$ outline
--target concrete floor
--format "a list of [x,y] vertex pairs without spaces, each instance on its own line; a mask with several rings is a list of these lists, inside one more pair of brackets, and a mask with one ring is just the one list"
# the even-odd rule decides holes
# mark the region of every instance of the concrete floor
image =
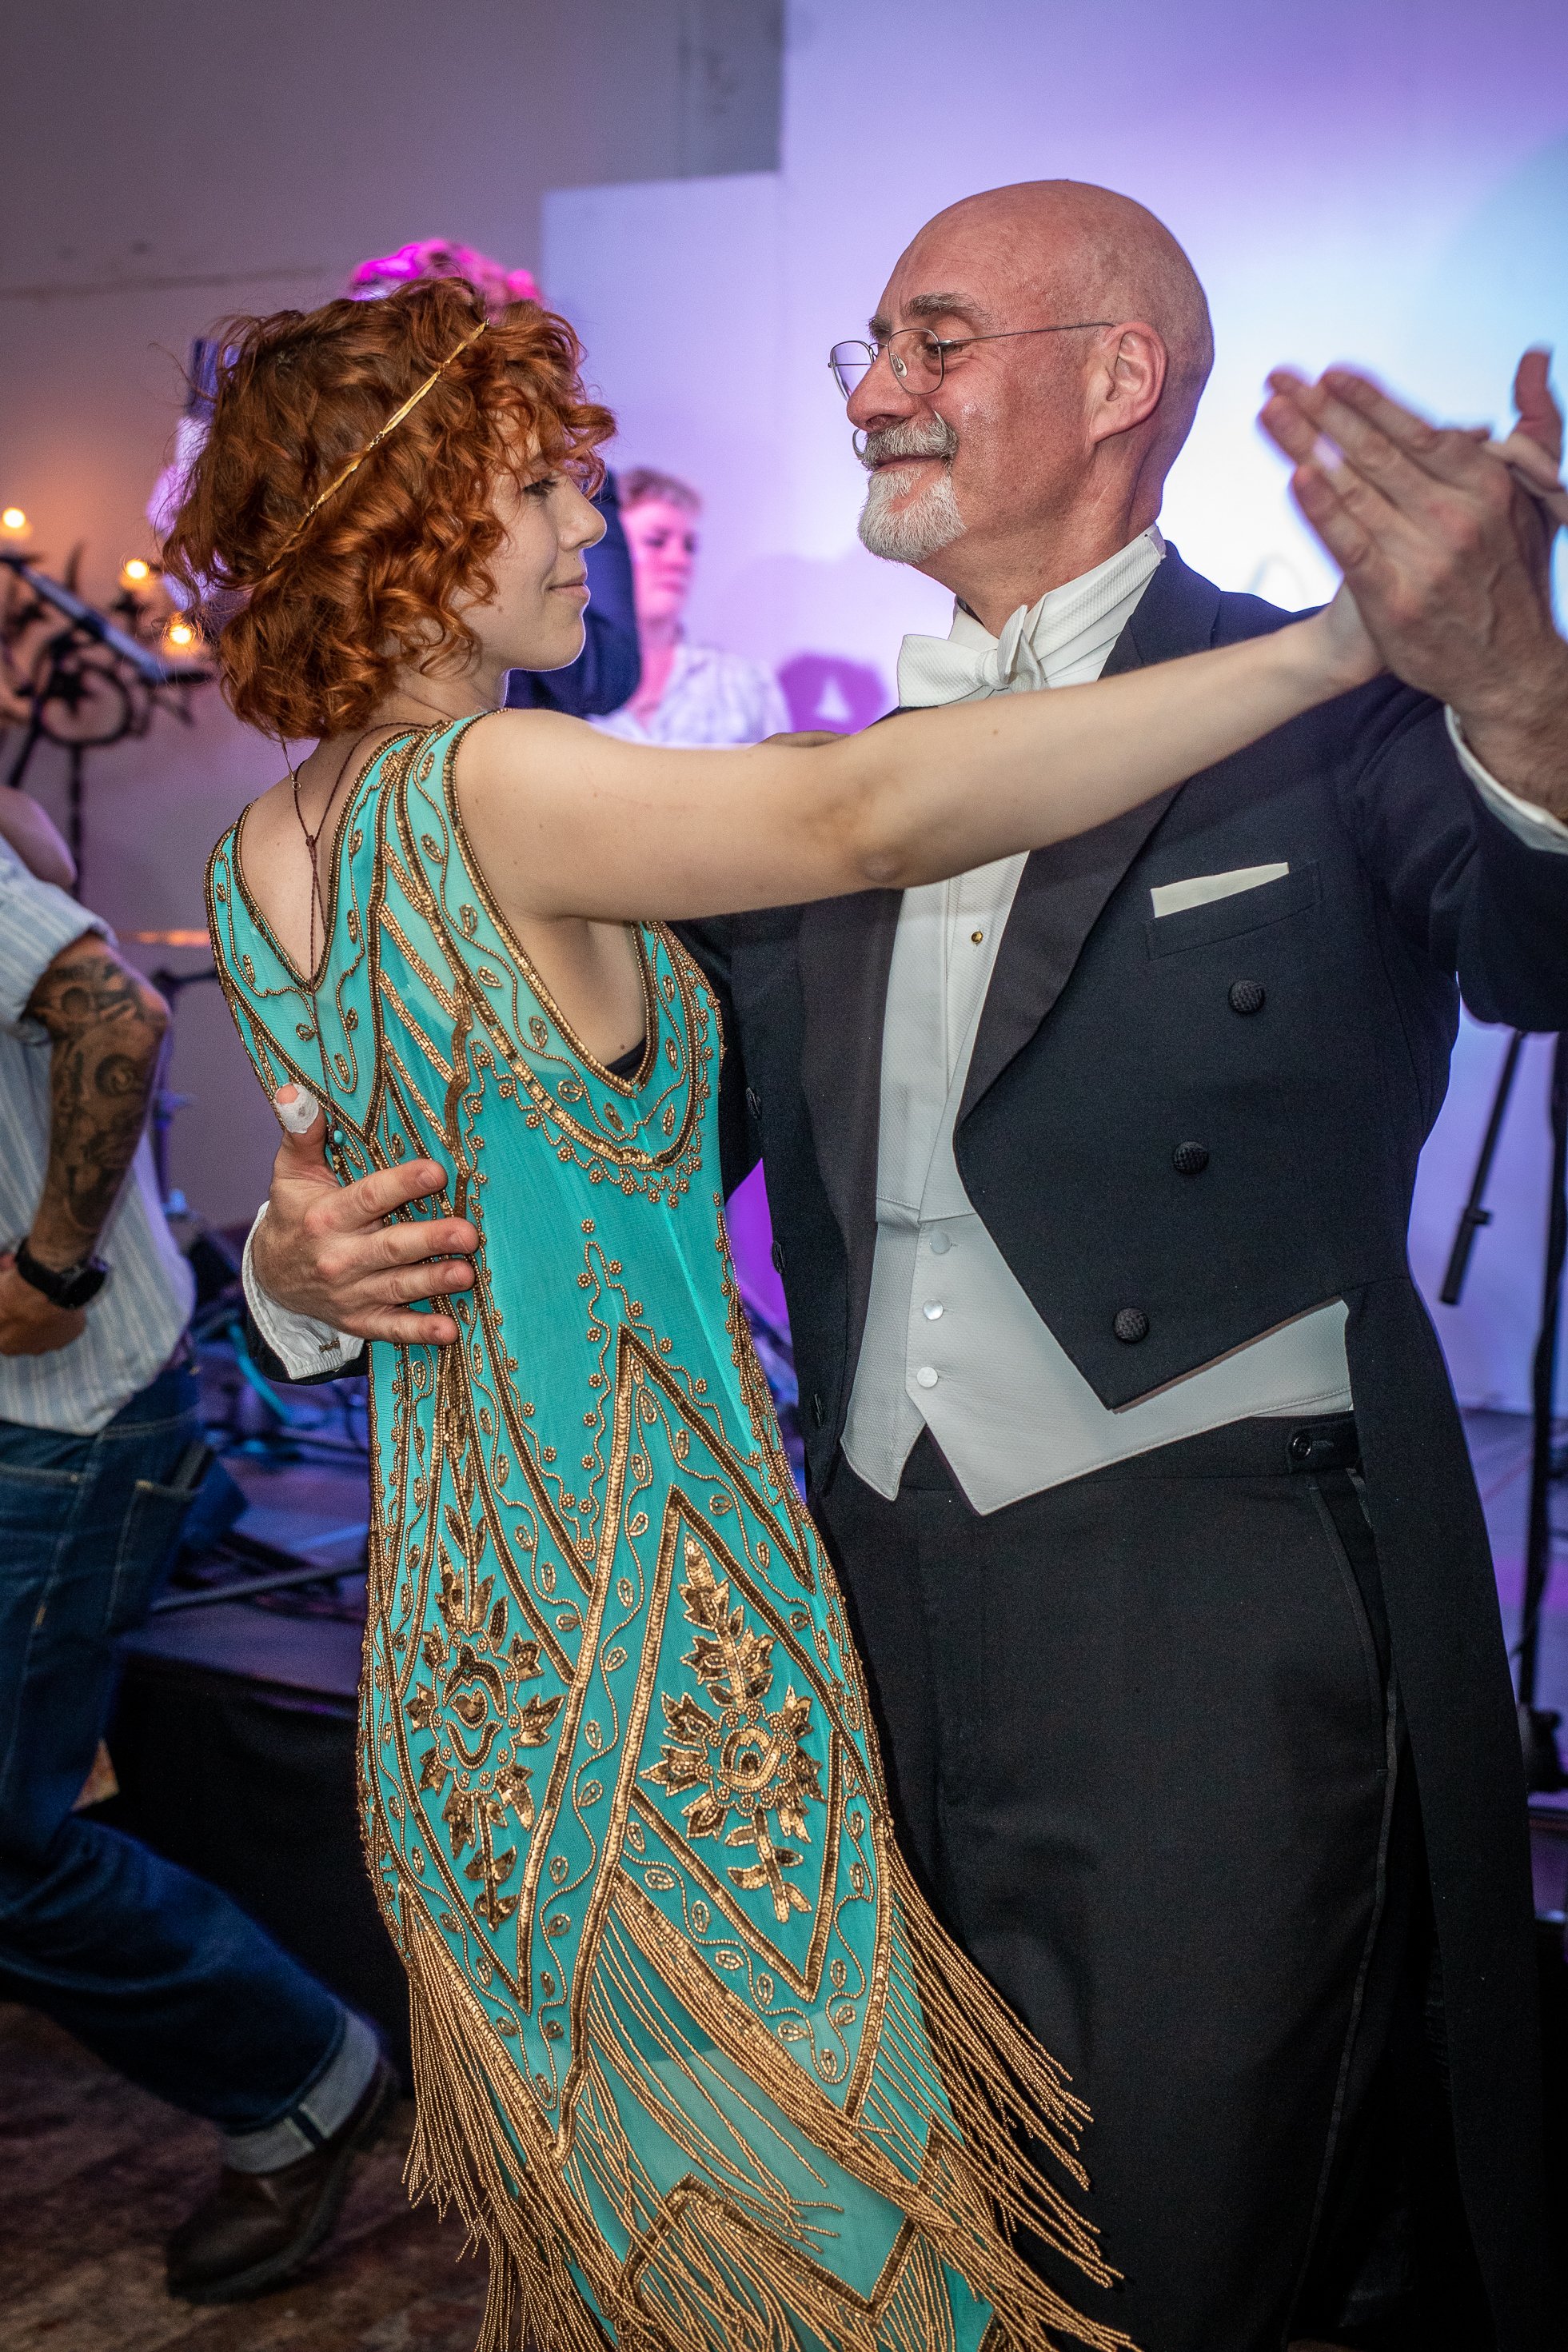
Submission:
[[464,2230],[454,2221],[442,2225],[428,2207],[411,2211],[401,2177],[412,2126],[412,2103],[402,2103],[386,2139],[360,2164],[336,2239],[294,2286],[248,2305],[200,2309],[171,2300],[162,2283],[162,2237],[204,2197],[216,2173],[213,2133],[113,2075],[65,2034],[25,2009],[0,2005],[0,2077],[5,2084],[0,2137],[0,2344],[5,2352],[162,2352],[177,2345],[192,2352],[472,2352],[485,2305],[485,2268],[464,2255]]

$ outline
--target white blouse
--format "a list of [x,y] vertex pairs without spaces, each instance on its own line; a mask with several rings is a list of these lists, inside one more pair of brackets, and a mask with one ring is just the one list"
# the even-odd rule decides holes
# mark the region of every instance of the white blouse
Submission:
[[663,698],[645,720],[634,717],[629,706],[589,723],[624,740],[668,748],[706,748],[746,746],[790,729],[789,712],[776,676],[767,665],[742,656],[683,642],[677,647]]

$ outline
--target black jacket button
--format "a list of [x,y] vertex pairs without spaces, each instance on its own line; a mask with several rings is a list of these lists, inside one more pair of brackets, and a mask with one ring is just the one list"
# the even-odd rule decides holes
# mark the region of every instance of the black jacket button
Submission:
[[825,1408],[820,1392],[813,1392],[811,1400],[811,1408],[815,1425],[819,1427],[823,1425],[825,1419]]
[[1207,1148],[1196,1140],[1178,1143],[1173,1153],[1173,1165],[1176,1171],[1184,1176],[1193,1176],[1203,1171],[1208,1163],[1209,1154]]
[[1144,1311],[1134,1307],[1123,1307],[1115,1316],[1113,1327],[1114,1337],[1124,1344],[1134,1344],[1143,1340],[1149,1332],[1149,1318]]
[[785,1255],[780,1242],[775,1237],[771,1246],[771,1257],[773,1265],[782,1277],[785,1270]]
[[745,1099],[753,1119],[760,1121],[761,1114],[761,1106],[759,1097],[755,1089],[748,1086],[746,1090]]
[[1263,1007],[1267,995],[1262,982],[1250,979],[1242,979],[1233,982],[1228,992],[1228,1003],[1234,1012],[1243,1016],[1254,1014]]

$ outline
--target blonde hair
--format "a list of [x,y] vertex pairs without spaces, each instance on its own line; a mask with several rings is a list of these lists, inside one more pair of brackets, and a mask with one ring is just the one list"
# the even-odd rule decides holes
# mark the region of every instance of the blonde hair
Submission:
[[656,501],[667,503],[682,510],[695,514],[702,512],[703,501],[699,493],[679,478],[649,467],[638,467],[618,476],[617,486],[622,511],[628,511],[639,505]]

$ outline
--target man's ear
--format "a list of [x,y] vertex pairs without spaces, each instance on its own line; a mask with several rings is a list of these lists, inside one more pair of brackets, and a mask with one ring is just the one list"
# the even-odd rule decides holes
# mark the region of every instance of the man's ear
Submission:
[[1097,396],[1090,420],[1091,438],[1097,442],[1133,430],[1152,416],[1159,405],[1168,373],[1167,347],[1158,331],[1145,320],[1123,323],[1103,337],[1094,382]]

